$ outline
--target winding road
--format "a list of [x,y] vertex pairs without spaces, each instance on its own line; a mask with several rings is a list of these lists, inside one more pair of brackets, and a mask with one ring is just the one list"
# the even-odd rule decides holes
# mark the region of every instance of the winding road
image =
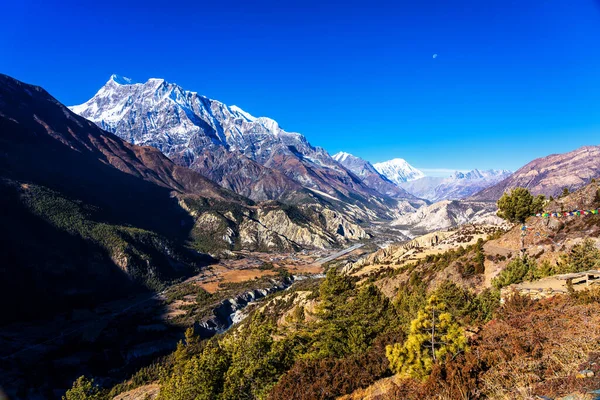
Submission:
[[328,256],[317,260],[314,262],[317,264],[323,264],[338,258],[353,251],[364,246],[364,243],[357,243],[357,244]]

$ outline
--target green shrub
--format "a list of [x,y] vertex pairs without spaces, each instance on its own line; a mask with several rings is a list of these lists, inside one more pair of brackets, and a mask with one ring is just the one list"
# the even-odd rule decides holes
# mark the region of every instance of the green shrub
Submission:
[[62,398],[64,400],[101,400],[105,398],[97,385],[95,385],[93,379],[88,379],[84,376],[81,376],[74,382],[72,387],[66,393]]
[[581,272],[596,269],[600,267],[600,251],[596,246],[594,241],[590,239],[587,239],[579,244],[575,245],[569,253],[561,258],[561,261],[558,266],[559,273],[570,273]]
[[492,284],[496,289],[500,289],[509,285],[522,282],[536,267],[535,261],[526,257],[524,258],[518,258],[509,262],[505,269],[495,278],[492,280]]

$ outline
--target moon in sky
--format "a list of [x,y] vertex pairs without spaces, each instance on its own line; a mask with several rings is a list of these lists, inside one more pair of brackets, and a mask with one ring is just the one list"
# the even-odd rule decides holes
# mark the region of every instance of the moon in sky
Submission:
[[439,56],[438,55],[437,53],[435,54],[433,54],[432,58],[435,59]]

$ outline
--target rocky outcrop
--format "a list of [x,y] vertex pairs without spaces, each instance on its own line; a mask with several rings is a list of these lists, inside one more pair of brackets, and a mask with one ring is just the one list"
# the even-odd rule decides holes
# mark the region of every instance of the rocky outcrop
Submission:
[[160,385],[155,383],[141,386],[136,388],[122,393],[113,398],[113,400],[154,400],[158,398],[160,391]]
[[521,168],[508,178],[491,187],[484,190],[469,198],[473,200],[495,201],[499,199],[505,191],[518,187],[523,187],[529,190],[534,195],[542,194],[548,197],[552,196],[556,197],[562,193],[564,187],[572,191],[584,186],[594,178],[600,177],[600,146],[586,146],[570,152],[561,154],[555,154],[534,160]]
[[245,316],[240,312],[250,303],[265,297],[272,293],[284,290],[291,286],[296,279],[293,276],[279,281],[273,280],[273,285],[267,288],[250,290],[232,298],[226,299],[214,307],[213,315],[197,323],[194,329],[204,338],[210,337],[215,334],[224,332],[235,323],[240,322]]
[[[311,198],[302,186],[278,171],[265,167],[239,152],[229,151],[222,146],[211,150],[207,149],[198,153],[189,167],[216,182],[223,187],[256,201],[277,200],[294,203]],[[186,165],[186,160],[181,158],[181,155],[174,155],[174,161],[179,164]]]
[[364,229],[347,218],[344,214],[317,206],[298,207],[294,206],[286,206],[273,202],[260,203],[252,207],[240,207],[222,211],[223,204],[199,202],[195,197],[180,196],[180,204],[195,220],[192,232],[197,241],[207,245],[202,249],[213,254],[225,249],[232,250],[245,249],[263,251],[292,251],[304,248],[327,248],[351,241],[363,239],[369,236]]
[[452,201],[441,201],[428,206],[419,208],[416,212],[403,215],[394,221],[394,225],[404,227],[414,236],[437,230],[447,229],[467,223],[501,225],[504,221],[496,215],[497,209],[496,204],[492,202],[479,202],[459,200]]

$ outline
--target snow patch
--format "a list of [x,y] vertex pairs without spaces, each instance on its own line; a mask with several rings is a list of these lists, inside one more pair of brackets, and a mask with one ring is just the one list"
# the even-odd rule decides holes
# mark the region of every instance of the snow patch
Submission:
[[320,195],[337,201],[342,202],[341,200],[324,192],[311,188],[307,188],[310,190]]
[[332,158],[338,162],[342,163],[349,157],[355,157],[351,154],[346,152],[341,151],[333,155]]

